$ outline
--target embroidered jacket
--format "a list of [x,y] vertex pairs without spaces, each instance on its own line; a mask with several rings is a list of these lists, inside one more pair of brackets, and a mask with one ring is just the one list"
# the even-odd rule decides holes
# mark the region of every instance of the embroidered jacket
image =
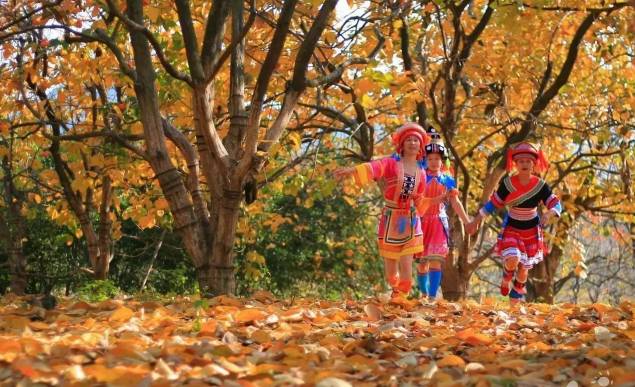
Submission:
[[537,208],[541,201],[551,211],[560,216],[562,209],[560,201],[553,193],[548,184],[542,179],[536,176],[532,176],[528,184],[524,186],[519,181],[518,175],[506,176],[500,184],[497,190],[490,198],[490,199],[480,211],[483,217],[492,213],[497,209],[504,207],[508,207],[508,211],[505,224],[520,229],[527,229],[535,227],[539,224],[539,218]]
[[372,181],[383,180],[383,193],[386,207],[398,209],[409,209],[413,201],[419,215],[423,215],[429,206],[430,198],[424,197],[424,190],[426,185],[425,172],[422,168],[417,168],[414,178],[414,185],[409,197],[402,197],[402,189],[404,186],[404,172],[403,163],[395,157],[388,157],[355,166],[354,178],[356,183],[362,187]]

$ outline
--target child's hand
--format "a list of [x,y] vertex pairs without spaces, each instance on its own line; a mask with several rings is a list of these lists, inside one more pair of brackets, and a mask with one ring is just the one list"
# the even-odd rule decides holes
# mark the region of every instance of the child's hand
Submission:
[[470,222],[465,225],[465,228],[469,235],[473,235],[479,230],[481,222],[481,218],[478,214],[477,216],[473,218]]
[[440,195],[430,199],[430,204],[433,205],[439,204],[446,200],[447,196],[447,193]]
[[543,214],[541,218],[541,226],[544,227],[548,226],[551,222],[552,219],[555,214],[554,212],[550,210]]
[[473,235],[476,233],[476,229],[474,221],[470,221],[464,225],[465,229],[465,230],[469,235]]
[[350,176],[354,173],[355,169],[351,167],[341,167],[343,168],[338,168],[333,171],[333,176],[337,179],[335,180],[341,181]]

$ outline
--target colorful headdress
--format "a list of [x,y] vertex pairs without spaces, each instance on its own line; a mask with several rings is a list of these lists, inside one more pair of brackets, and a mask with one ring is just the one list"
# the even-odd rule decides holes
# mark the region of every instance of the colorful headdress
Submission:
[[418,138],[420,142],[420,150],[417,156],[418,160],[423,158],[425,154],[425,146],[430,142],[430,138],[425,131],[421,126],[415,123],[406,123],[397,129],[392,135],[392,139],[393,143],[397,150],[397,154],[401,154],[403,149],[403,144],[406,138],[410,136],[414,136]]
[[441,138],[441,136],[431,125],[427,132],[431,139],[431,142],[425,146],[425,150],[426,154],[436,153],[440,155],[444,161],[448,156],[447,150]]
[[549,166],[549,163],[545,155],[536,144],[528,142],[522,142],[511,146],[507,152],[506,169],[509,173],[513,168],[513,161],[526,157],[533,159],[535,163],[535,167],[534,168],[536,172],[541,173],[547,170]]

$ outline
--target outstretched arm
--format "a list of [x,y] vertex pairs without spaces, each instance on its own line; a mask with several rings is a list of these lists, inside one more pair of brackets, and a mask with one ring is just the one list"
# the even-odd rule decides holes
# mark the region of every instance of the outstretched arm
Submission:
[[430,198],[423,195],[417,196],[414,200],[414,204],[418,215],[422,217],[429,207],[433,205],[437,205],[444,201],[447,197],[447,193],[434,197]]
[[366,163],[360,164],[354,167],[344,167],[336,169],[333,173],[334,177],[338,180],[342,180],[349,177],[353,177],[357,186],[366,186],[369,182],[377,180],[383,177],[390,162],[389,158],[385,159],[376,160]]
[[342,168],[338,168],[333,171],[333,176],[334,176],[336,180],[341,181],[353,175],[355,171],[355,167],[340,167]]

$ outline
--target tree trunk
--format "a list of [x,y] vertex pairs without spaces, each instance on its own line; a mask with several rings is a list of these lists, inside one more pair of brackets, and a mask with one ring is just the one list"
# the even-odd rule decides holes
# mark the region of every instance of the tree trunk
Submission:
[[23,243],[26,238],[26,222],[21,212],[21,208],[24,198],[24,193],[17,190],[13,182],[12,164],[9,157],[4,157],[2,161],[2,168],[4,172],[3,182],[4,200],[6,208],[1,220],[0,229],[8,252],[10,276],[10,287],[12,292],[18,295],[24,295],[26,290],[28,276],[26,271],[27,261],[23,251]]
[[528,287],[527,300],[531,302],[539,302],[551,304],[554,302],[554,281],[552,268],[554,261],[556,264],[556,268],[559,259],[554,257],[553,253],[546,256],[544,260],[538,264],[534,266],[530,273],[530,283]]
[[226,191],[220,201],[220,205],[214,208],[211,217],[217,216],[216,228],[214,234],[214,241],[211,253],[208,257],[208,263],[202,267],[197,268],[197,275],[201,289],[205,293],[213,296],[223,294],[233,294],[235,290],[233,253],[233,249],[236,237],[236,228],[239,218],[239,208],[242,197],[242,191]]
[[13,293],[17,295],[24,295],[26,291],[27,281],[28,278],[26,268],[27,261],[22,249],[22,244],[21,242],[16,245],[12,246],[9,252],[9,265],[11,276],[10,286]]
[[98,233],[99,241],[99,255],[94,266],[95,276],[96,279],[104,280],[108,278],[109,268],[110,263],[112,260],[114,248],[113,247],[114,242],[112,239],[112,222],[110,218],[111,208],[111,202],[113,190],[111,184],[111,179],[107,174],[102,177],[102,199],[100,205]]
[[451,208],[448,208],[449,219],[451,226],[450,232],[451,244],[451,248],[445,264],[444,272],[442,282],[443,295],[445,299],[452,301],[460,300],[466,298],[470,280],[473,270],[469,264],[470,239],[464,234],[458,217]]
[[465,273],[460,262],[462,257],[453,248],[448,256],[445,267],[443,272],[442,285],[443,296],[445,300],[454,301],[461,300],[466,298],[469,284],[469,278],[472,273]]
[[[207,265],[208,237],[205,232],[205,222],[201,219],[205,214],[197,213],[194,209],[193,200],[179,172],[175,167],[170,159],[166,143],[155,83],[156,76],[148,41],[143,32],[132,29],[129,31],[136,70],[134,88],[140,110],[140,118],[143,125],[147,157],[169,205],[174,218],[175,230],[181,237],[184,245],[196,268],[202,268]],[[127,0],[128,14],[133,21],[143,24],[142,4],[135,0]],[[215,176],[210,172],[205,175],[212,190],[214,189]],[[195,102],[194,107],[194,117],[197,128],[197,139],[201,134],[196,121],[200,119]],[[195,89],[192,95],[196,103],[197,94]],[[202,156],[207,153],[203,152],[201,158],[204,164],[207,160]],[[211,134],[207,134],[201,140],[206,138]],[[199,187],[191,187],[197,191]],[[210,165],[206,164],[205,169]]]

